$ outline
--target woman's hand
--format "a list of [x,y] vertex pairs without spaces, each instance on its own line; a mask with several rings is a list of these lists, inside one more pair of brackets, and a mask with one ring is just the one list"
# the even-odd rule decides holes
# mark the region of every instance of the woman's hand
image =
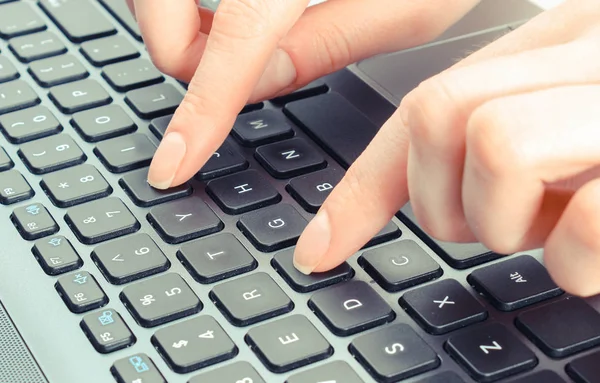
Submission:
[[404,99],[400,107],[350,169],[304,232],[296,247],[295,263],[305,272],[328,270],[342,262],[372,238],[410,198],[417,219],[429,234],[443,241],[464,242],[479,241],[495,252],[504,254],[544,247],[546,265],[555,281],[566,291],[587,297],[600,292],[600,162],[600,8],[597,0],[569,0],[472,55],[454,67],[424,82]]

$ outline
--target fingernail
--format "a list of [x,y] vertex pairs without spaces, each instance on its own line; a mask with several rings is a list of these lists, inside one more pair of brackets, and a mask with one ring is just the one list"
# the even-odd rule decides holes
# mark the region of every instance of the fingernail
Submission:
[[296,247],[293,262],[295,267],[304,274],[308,275],[313,272],[316,267],[320,264],[323,257],[329,248],[331,237],[331,230],[329,218],[326,211],[322,210],[312,219],[305,229]]
[[283,49],[277,49],[274,53],[255,89],[250,99],[261,99],[269,96],[290,86],[296,79],[297,73],[293,62],[288,54]]
[[170,187],[174,179],[175,175],[186,152],[186,144],[182,135],[177,132],[171,132],[164,136],[155,154],[149,170],[148,179],[148,183],[156,189],[166,189]]

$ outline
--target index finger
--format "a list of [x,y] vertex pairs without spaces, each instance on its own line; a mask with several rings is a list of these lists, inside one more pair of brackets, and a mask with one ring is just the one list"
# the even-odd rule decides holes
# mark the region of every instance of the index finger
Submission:
[[[150,167],[148,180],[154,187],[163,189],[181,184],[193,176],[219,147],[227,136],[238,114],[245,105],[267,65],[285,68],[279,75],[293,80],[296,75],[288,55],[282,51],[276,49],[280,40],[296,22],[308,5],[309,0],[223,0],[217,10],[202,58],[194,76],[188,87],[188,92],[174,115]],[[175,24],[181,21],[172,20]]]

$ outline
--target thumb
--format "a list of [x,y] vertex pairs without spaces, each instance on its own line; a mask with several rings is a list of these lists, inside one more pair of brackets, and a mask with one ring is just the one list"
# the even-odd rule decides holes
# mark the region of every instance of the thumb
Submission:
[[387,121],[362,154],[347,171],[345,176],[331,193],[317,214],[308,225],[298,241],[295,249],[294,262],[297,269],[305,274],[330,270],[343,262],[361,248],[387,224],[401,207],[408,202],[407,170],[409,138],[408,132],[400,117],[400,113],[396,111],[394,115]]

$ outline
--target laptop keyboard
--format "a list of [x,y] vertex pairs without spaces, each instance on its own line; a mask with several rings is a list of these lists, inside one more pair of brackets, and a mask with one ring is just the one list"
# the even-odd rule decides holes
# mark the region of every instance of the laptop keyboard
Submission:
[[[376,133],[378,128],[341,95],[332,91],[322,79],[290,95],[244,108],[227,140],[193,179],[171,190],[154,190],[146,181],[148,166],[186,87],[159,72],[143,52],[140,32],[123,0],[92,0],[34,1],[0,0],[0,36],[6,43],[0,54],[0,203],[11,209],[10,220],[54,285],[67,310],[80,317],[80,329],[97,353],[113,357],[110,372],[119,383],[166,382],[167,368],[189,382],[256,383],[274,381],[273,374],[288,383],[342,383],[415,381],[427,383],[491,382],[513,377],[527,383],[564,381],[554,372],[538,367],[543,354],[556,361],[600,346],[600,314],[581,299],[564,296],[535,256],[515,255],[503,260],[480,245],[443,244],[430,239],[411,221],[410,209],[398,218],[418,235],[410,237],[406,227],[391,221],[358,255],[355,263],[345,262],[329,272],[307,276],[297,271],[292,264],[293,247],[303,230],[350,165]],[[597,382],[598,352],[576,358],[560,368],[576,382]],[[469,269],[465,283],[444,275],[449,268]],[[497,323],[494,317],[515,312],[514,326]],[[148,351],[128,355],[128,348],[145,342]],[[234,336],[237,328],[244,331],[243,342]],[[144,328],[152,331],[152,337],[139,336]],[[109,297],[114,288],[119,288],[118,300]],[[69,125],[59,122],[68,114]],[[577,324],[565,331],[564,324]],[[438,347],[443,336],[443,353]]]

